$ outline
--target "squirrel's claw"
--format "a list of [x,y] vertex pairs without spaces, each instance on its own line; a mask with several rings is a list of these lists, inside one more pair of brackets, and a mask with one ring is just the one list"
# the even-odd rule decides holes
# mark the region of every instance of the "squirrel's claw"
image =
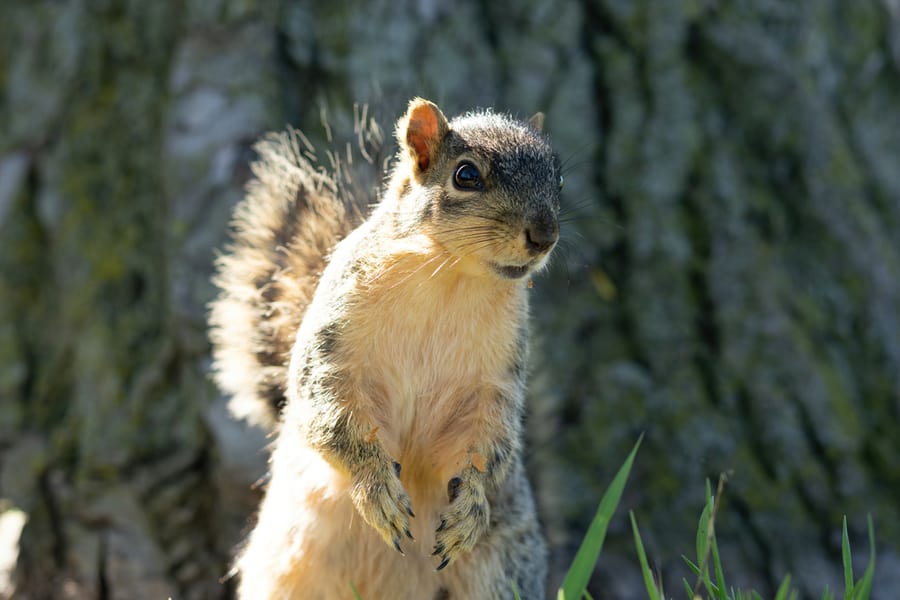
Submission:
[[471,551],[487,530],[489,525],[490,508],[487,500],[483,479],[477,471],[473,471],[451,479],[448,483],[448,496],[451,500],[449,507],[441,515],[441,520],[436,532],[436,539],[433,556],[440,556],[442,560],[437,570],[441,570],[463,553]]
[[404,554],[399,542],[404,535],[412,540],[409,517],[413,516],[409,498],[399,479],[396,475],[394,464],[387,463],[380,467],[359,472],[355,477],[354,485],[351,491],[351,497],[357,510],[366,522],[379,533],[388,545],[392,545],[399,553]]
[[462,479],[458,476],[450,479],[448,483],[447,490],[449,502],[451,503],[455,500],[458,495],[460,486],[462,485]]

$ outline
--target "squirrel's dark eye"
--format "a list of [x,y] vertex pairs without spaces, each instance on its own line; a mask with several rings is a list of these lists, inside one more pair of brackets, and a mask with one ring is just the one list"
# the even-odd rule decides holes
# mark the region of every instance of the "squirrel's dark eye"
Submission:
[[468,162],[463,162],[458,167],[454,175],[454,183],[457,188],[464,190],[479,190],[483,189],[483,183],[480,172],[476,166]]
[[564,178],[561,174],[559,177],[559,189],[560,191],[563,189],[564,185]]

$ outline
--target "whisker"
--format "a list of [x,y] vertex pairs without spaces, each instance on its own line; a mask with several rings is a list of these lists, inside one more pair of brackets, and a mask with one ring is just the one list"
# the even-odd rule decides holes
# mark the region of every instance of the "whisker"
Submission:
[[599,143],[595,141],[586,141],[573,150],[561,163],[561,169],[565,171],[567,170],[570,162],[577,157],[583,157],[583,161],[590,160]]
[[471,217],[487,221],[500,223],[504,225],[508,225],[507,221],[498,217],[494,217],[487,215],[471,215]]
[[568,243],[568,240],[560,240],[558,248],[560,252],[560,257],[566,269],[567,278],[571,279],[574,271],[578,273],[586,271],[590,269],[591,261],[585,252],[578,246]]
[[475,251],[497,245],[497,240],[486,240],[488,241],[477,242],[469,244],[464,244],[458,247],[458,250],[463,251],[469,251],[469,255],[473,254]]
[[606,226],[608,226],[618,231],[626,231],[626,227],[623,225],[607,218],[597,216],[595,217],[571,217],[559,220],[560,224],[583,223],[588,223],[593,222],[600,223]]
[[449,262],[454,258],[452,255],[448,255],[448,257],[435,268],[429,276],[428,279],[434,278],[441,269]]
[[445,251],[437,254],[425,261],[397,282],[392,285],[389,289],[393,289],[407,281],[421,270],[426,267],[437,259],[449,254],[449,253]]
[[470,232],[465,232],[463,235],[457,234],[453,236],[453,240],[492,239],[496,240],[498,239],[502,239],[502,235],[495,231],[485,232],[487,231],[474,231]]
[[578,160],[574,162],[570,162],[573,155],[566,163],[561,164],[561,173],[565,175],[574,171],[586,164],[592,162],[593,158],[592,156],[583,156]]
[[476,226],[460,228],[453,230],[454,234],[473,232],[489,233],[494,234],[497,232],[497,229],[492,227]]
[[[456,257],[455,260],[452,256],[439,265],[431,275],[428,279],[435,277],[441,269],[442,270],[450,261],[450,265],[445,268],[450,271],[461,259],[461,257]],[[420,283],[421,286],[424,282]]]
[[476,235],[472,235],[462,236],[457,236],[454,241],[480,241],[499,240],[498,236],[492,234],[490,235]]
[[566,229],[560,237],[560,242],[569,242],[570,237],[575,237],[583,241],[585,238],[583,234],[577,230],[571,229]]
[[560,209],[560,215],[574,211],[580,211],[590,207],[595,206],[595,196],[591,195],[588,195],[573,201],[566,201]]

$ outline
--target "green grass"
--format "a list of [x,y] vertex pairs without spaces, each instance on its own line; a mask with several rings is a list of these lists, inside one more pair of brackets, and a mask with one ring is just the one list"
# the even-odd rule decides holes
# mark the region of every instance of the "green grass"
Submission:
[[568,600],[579,599],[586,595],[586,588],[603,545],[608,525],[618,504],[625,486],[633,461],[641,442],[642,436],[638,440],[625,462],[619,470],[600,502],[597,512],[567,573],[557,596],[558,600]]
[[[698,521],[695,558],[682,557],[691,574],[692,584],[687,577],[682,579],[684,597],[689,600],[764,600],[756,590],[733,589],[726,584],[725,574],[717,544],[715,530],[716,518],[726,479],[724,475],[719,478],[715,495],[707,479],[705,501]],[[608,526],[618,506],[643,435],[638,440],[601,499],[596,513],[557,594],[557,600],[592,600],[586,589],[600,555]],[[843,518],[842,559],[845,590],[841,600],[869,600],[874,574],[876,552],[873,522],[868,518],[869,558],[867,567],[859,580],[854,579],[846,517]],[[666,595],[661,578],[655,575],[650,567],[634,513],[630,511],[629,515],[638,559],[649,600],[668,600],[672,597]],[[791,585],[791,575],[785,575],[773,600],[796,600],[800,594]],[[823,600],[836,600],[836,596],[826,587],[822,595]],[[514,582],[510,582],[514,600],[522,600]],[[355,600],[361,600],[356,588],[351,584]]]
[[[726,478],[721,476],[714,495],[709,480],[706,484],[706,499],[698,521],[695,558],[682,557],[691,574],[693,586],[688,578],[683,578],[684,597],[688,600],[764,600],[757,591],[736,589],[727,585],[715,534],[716,517]],[[616,510],[641,440],[639,439],[602,498],[596,514],[558,592],[557,600],[579,600],[590,597],[586,589],[603,545],[608,525]],[[869,558],[867,567],[859,581],[854,578],[846,519],[843,517],[842,556],[844,583],[843,600],[869,600],[876,559],[873,522],[868,518]],[[629,512],[637,555],[649,600],[667,600],[662,581],[650,568],[634,512]],[[796,600],[800,593],[791,586],[791,576],[785,575],[773,600]],[[822,595],[823,600],[835,600],[836,596],[826,587]]]

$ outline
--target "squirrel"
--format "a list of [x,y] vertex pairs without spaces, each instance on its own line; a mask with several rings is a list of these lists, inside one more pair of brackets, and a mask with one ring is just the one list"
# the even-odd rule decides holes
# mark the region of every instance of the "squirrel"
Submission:
[[528,291],[531,274],[543,268],[559,237],[561,165],[542,129],[542,113],[525,122],[490,110],[468,113],[449,121],[435,104],[416,97],[395,127],[399,149],[380,201],[363,220],[332,176],[317,169],[303,155],[296,135],[276,134],[259,143],[247,196],[236,208],[230,252],[218,259],[215,282],[221,290],[210,311],[214,379],[232,398],[232,412],[275,430],[268,483],[257,520],[235,562],[240,598],[333,598],[454,600],[512,598],[514,584],[523,600],[545,597],[546,551],[523,462],[522,433],[528,341]]

